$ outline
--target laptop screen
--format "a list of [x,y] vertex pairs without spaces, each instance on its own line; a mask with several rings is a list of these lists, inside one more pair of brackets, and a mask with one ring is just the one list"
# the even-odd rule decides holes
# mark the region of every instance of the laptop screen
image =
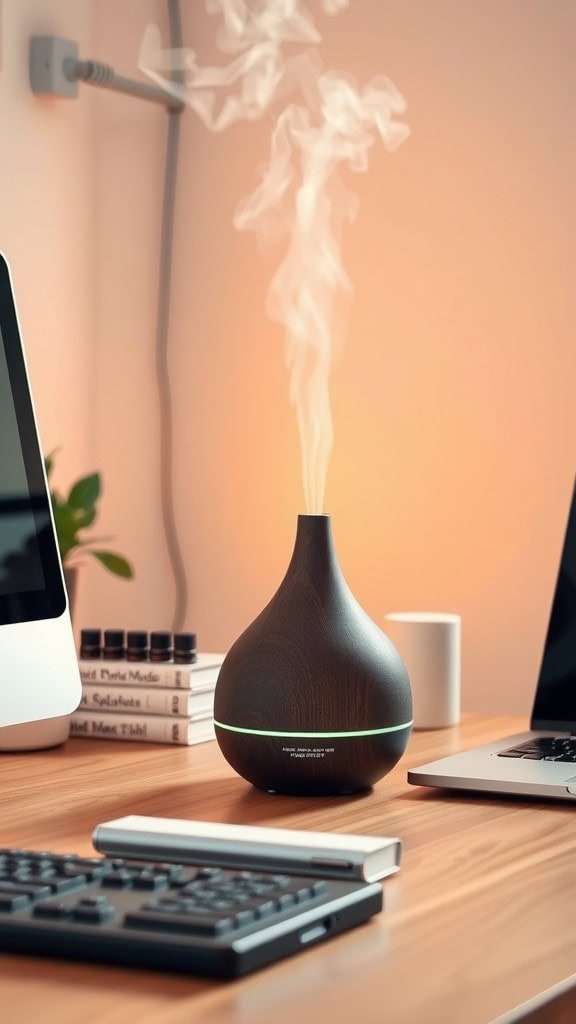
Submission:
[[50,511],[50,504],[43,469],[43,459],[38,440],[8,268],[0,254],[0,626],[61,615],[66,605],[65,596]]
[[564,731],[576,730],[576,482],[575,484],[560,564],[533,710],[531,726],[535,729],[556,729]]

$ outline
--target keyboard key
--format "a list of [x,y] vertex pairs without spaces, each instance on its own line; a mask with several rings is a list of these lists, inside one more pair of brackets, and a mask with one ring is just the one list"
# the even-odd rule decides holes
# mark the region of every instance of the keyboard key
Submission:
[[197,877],[204,879],[211,878],[215,878],[222,874],[222,869],[217,867],[207,866],[198,869],[197,873]]
[[278,897],[276,899],[276,903],[280,911],[283,911],[292,907],[293,907],[296,902],[295,894],[291,892],[283,893]]
[[[70,879],[77,879],[84,883],[94,878],[98,877],[95,871],[87,871],[79,867],[67,863],[62,865],[61,865],[57,872],[60,877]],[[100,872],[101,875],[104,872]]]
[[33,909],[33,913],[35,917],[41,917],[61,920],[70,917],[72,913],[72,908],[68,905],[59,902],[49,901],[37,904]]
[[0,912],[8,912],[21,910],[30,905],[30,897],[23,894],[12,894],[0,892]]
[[85,900],[87,901],[79,901],[77,905],[72,909],[72,919],[77,922],[98,924],[110,921],[115,915],[115,907],[106,903],[97,903],[93,901]]
[[25,895],[31,899],[41,899],[49,896],[53,893],[49,886],[44,885],[40,883],[29,883],[4,881],[0,883],[0,893],[6,895]]
[[87,860],[73,860],[68,859],[57,865],[57,872],[59,876],[67,878],[79,878],[90,881],[98,879],[111,872],[112,868],[106,862],[100,865],[96,865]]
[[112,888],[128,888],[132,886],[133,882],[133,875],[129,870],[123,869],[115,869],[115,870],[105,875],[101,881],[102,886]]
[[73,876],[75,877],[50,879],[48,883],[53,893],[58,894],[62,894],[83,888],[87,884],[87,879],[85,875]]
[[515,758],[520,757],[524,759],[555,761],[560,761],[568,763],[576,763],[576,737],[539,737],[512,748],[498,752],[498,756]]
[[176,897],[164,897],[159,899],[147,902],[143,904],[143,909],[146,910],[157,911],[169,913],[176,913],[185,905],[185,901],[184,901]]
[[152,872],[164,877],[168,877],[171,883],[189,880],[196,875],[195,869],[185,869],[182,865],[160,862],[158,863],[149,865],[148,869]]
[[323,880],[319,880],[311,884],[312,896],[315,897],[323,896],[327,893],[328,889],[326,882]]
[[311,899],[313,895],[312,889],[308,886],[305,886],[298,889],[295,893],[296,902],[301,903],[307,901]]
[[169,880],[168,875],[153,872],[148,870],[144,871],[142,870],[133,876],[132,884],[135,889],[153,891],[167,888]]
[[177,913],[177,914],[160,913],[152,911],[129,912],[125,917],[124,924],[130,928],[141,928],[189,933],[196,935],[215,938],[223,935],[234,927],[232,917],[216,918],[211,915]]
[[253,923],[256,919],[256,914],[254,910],[241,910],[235,914],[233,918],[234,924],[237,928],[245,927]]
[[263,919],[268,918],[277,912],[277,907],[274,901],[270,900],[261,903],[254,908],[256,915],[259,919]]

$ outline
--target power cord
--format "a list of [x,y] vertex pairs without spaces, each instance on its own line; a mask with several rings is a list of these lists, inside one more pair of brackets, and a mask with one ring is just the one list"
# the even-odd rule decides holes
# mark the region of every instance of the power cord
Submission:
[[[174,504],[174,470],[173,409],[169,370],[169,328],[174,226],[180,130],[180,117],[182,106],[168,106],[168,127],[166,148],[161,227],[156,338],[156,376],[159,404],[160,462],[159,471],[162,522],[175,588],[175,600],[172,626],[173,632],[180,632],[184,626],[188,607],[188,592],[187,577],[177,528]],[[167,0],[170,42],[172,49],[182,49],[182,33],[179,0]],[[183,81],[183,72],[172,71],[172,80]]]
[[[78,95],[78,82],[82,81],[91,85],[161,104],[167,109],[168,125],[162,203],[155,351],[156,384],[159,398],[159,478],[162,524],[175,587],[175,601],[172,625],[173,632],[180,632],[184,626],[188,609],[188,595],[187,578],[178,535],[174,505],[174,472],[173,409],[169,370],[169,328],[175,205],[180,134],[180,116],[185,107],[183,103],[156,86],[117,75],[112,67],[99,61],[78,59],[78,47],[75,41],[56,36],[33,36],[30,41],[29,70],[31,88],[35,94],[74,98]],[[179,0],[167,0],[170,45],[173,50],[182,49],[182,32]],[[176,82],[184,82],[184,72],[173,69],[171,79]]]

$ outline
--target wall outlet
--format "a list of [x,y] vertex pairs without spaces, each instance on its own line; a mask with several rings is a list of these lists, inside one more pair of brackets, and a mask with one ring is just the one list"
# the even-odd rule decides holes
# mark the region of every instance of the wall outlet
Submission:
[[50,95],[73,98],[78,96],[78,84],[73,73],[74,67],[78,60],[78,47],[76,42],[55,36],[33,36],[30,41],[29,56],[29,74],[31,89],[36,95]]

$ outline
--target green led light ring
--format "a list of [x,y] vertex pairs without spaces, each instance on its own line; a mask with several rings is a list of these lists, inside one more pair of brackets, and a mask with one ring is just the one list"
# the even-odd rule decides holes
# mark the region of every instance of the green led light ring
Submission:
[[410,728],[414,721],[399,725],[376,729],[345,732],[303,732],[260,730],[228,725],[214,719],[214,725],[225,730],[238,733],[259,736],[270,737],[304,739],[321,739],[362,737],[373,736],[395,732]]

